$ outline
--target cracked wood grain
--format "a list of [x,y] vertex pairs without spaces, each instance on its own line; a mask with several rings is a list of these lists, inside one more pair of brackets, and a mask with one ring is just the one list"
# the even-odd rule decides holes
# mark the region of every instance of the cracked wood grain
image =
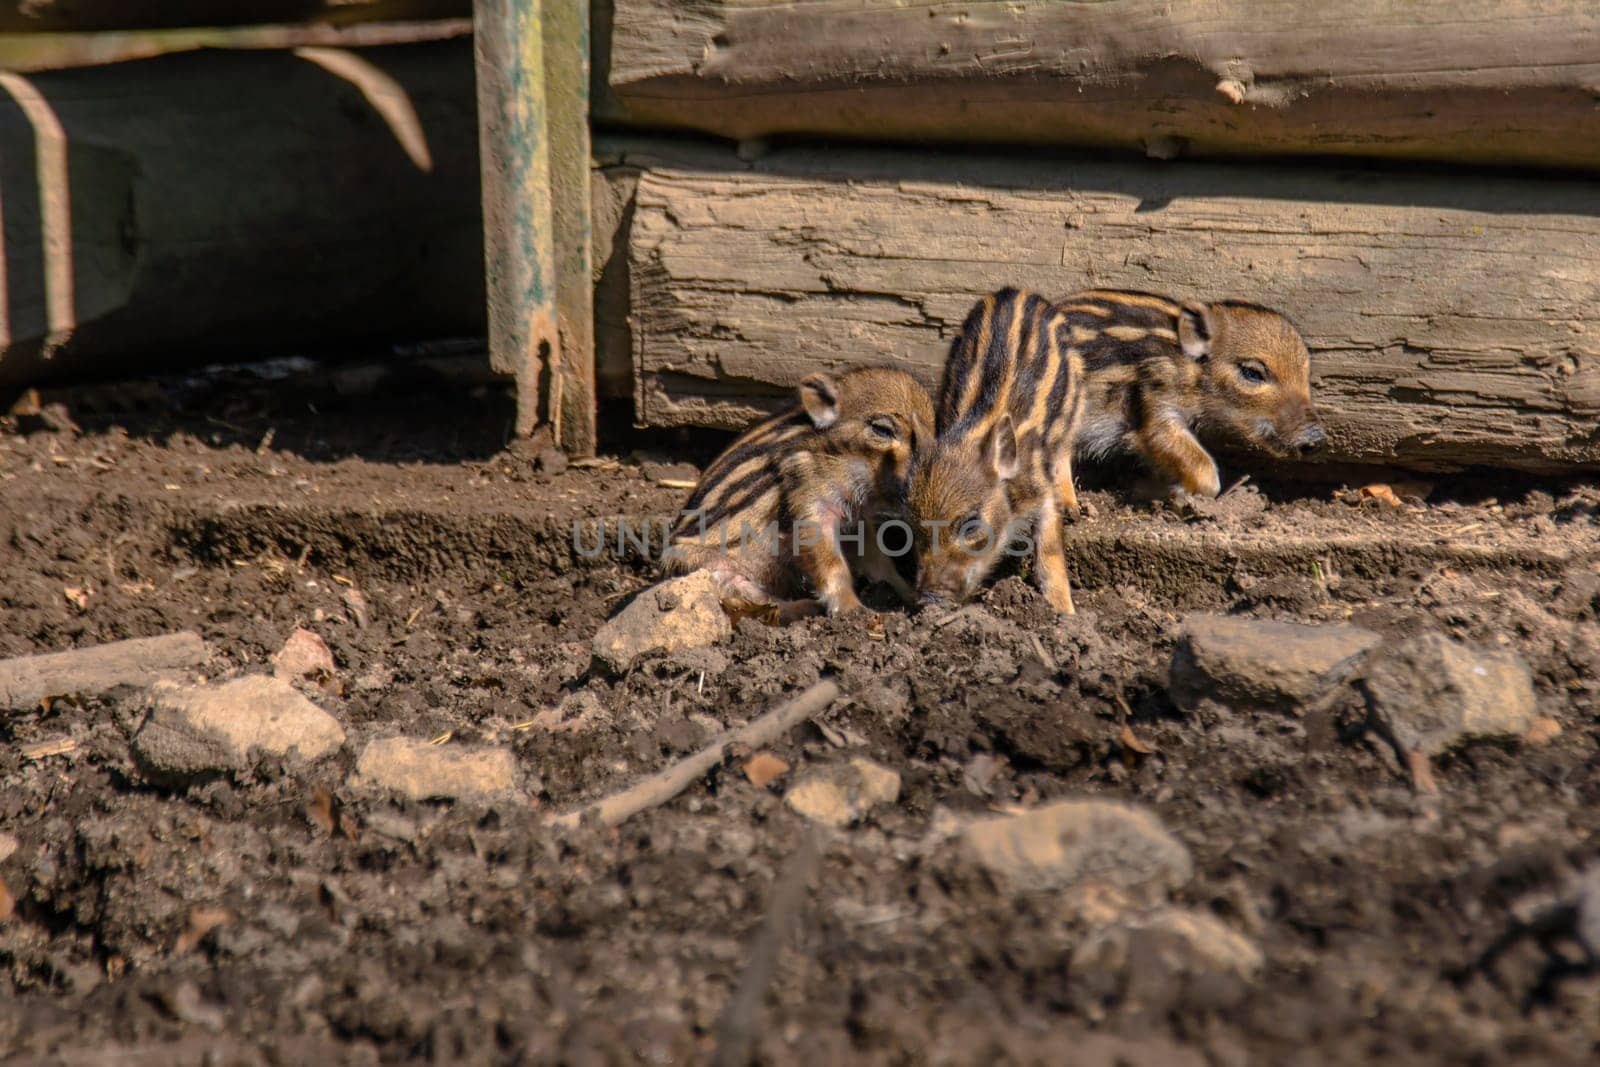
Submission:
[[686,163],[661,150],[636,155],[637,184],[627,248],[637,415],[644,425],[738,427],[786,402],[793,385],[809,370],[867,364],[901,366],[935,387],[950,338],[978,295],[1009,283],[1060,296],[1087,286],[1130,287],[1200,298],[1242,297],[1282,309],[1300,325],[1312,350],[1314,390],[1330,424],[1329,461],[1447,470],[1477,465],[1540,472],[1600,467],[1600,189],[1585,182],[1192,164],[1180,166],[867,151],[779,152],[751,165],[698,150]]
[[609,0],[600,24],[612,27],[598,42],[596,62],[603,74],[597,112],[607,120],[694,129],[740,139],[796,134],[911,140],[1115,146],[1153,154],[1260,154],[1345,155],[1583,167],[1600,167],[1600,110],[1593,105],[1600,74],[1600,10],[1586,0],[1465,0],[1449,4],[1398,4],[1385,0],[1265,0],[1233,8],[1206,0],[1118,0],[1098,3],[1021,0]]

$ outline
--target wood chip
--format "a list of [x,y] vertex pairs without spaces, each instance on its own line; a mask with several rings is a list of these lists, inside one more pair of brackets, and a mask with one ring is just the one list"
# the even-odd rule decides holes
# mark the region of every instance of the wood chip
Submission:
[[792,765],[766,750],[755,754],[744,764],[743,771],[750,782],[759,788],[763,788],[790,771]]
[[233,913],[225,907],[195,908],[190,914],[187,926],[180,934],[174,946],[174,953],[183,954],[192,951],[212,930],[235,921]]
[[657,480],[657,485],[666,488],[678,490],[684,490],[693,489],[698,483],[697,481],[682,479],[665,478]]
[[1141,755],[1150,755],[1157,751],[1155,747],[1137,737],[1125,721],[1120,728],[1120,742],[1126,748]]
[[1382,483],[1374,483],[1360,487],[1360,495],[1363,500],[1374,499],[1386,506],[1397,508],[1403,507],[1402,501],[1390,485]]
[[67,737],[46,741],[22,747],[21,753],[26,760],[37,761],[50,756],[63,755],[69,754],[77,749],[78,743],[75,739]]
[[326,788],[318,786],[304,809],[307,819],[324,833],[331,835],[335,828],[332,793]]

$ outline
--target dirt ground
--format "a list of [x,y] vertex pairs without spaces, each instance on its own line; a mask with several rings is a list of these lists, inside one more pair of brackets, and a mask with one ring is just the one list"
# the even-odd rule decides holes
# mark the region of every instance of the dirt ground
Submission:
[[[309,690],[349,735],[331,761],[259,760],[250,772],[172,792],[145,780],[129,751],[146,706],[132,690],[0,717],[0,828],[16,846],[0,857],[1,1057],[47,1063],[693,1062],[709,1058],[723,1010],[743,981],[767,914],[810,830],[781,800],[793,775],[861,754],[901,775],[899,799],[827,837],[771,975],[754,1041],[763,1062],[1063,1062],[1098,1064],[1592,1063],[1600,1053],[1600,978],[1561,908],[1571,878],[1600,859],[1600,494],[1594,487],[1435,477],[1426,501],[1391,508],[1336,483],[1247,486],[1213,514],[1186,514],[1090,488],[1094,514],[1070,529],[1080,614],[1057,621],[1022,576],[1008,576],[954,623],[886,607],[880,624],[815,618],[778,630],[745,619],[721,646],[647,658],[619,679],[590,665],[589,637],[653,575],[636,553],[573,551],[572,524],[670,514],[682,491],[661,486],[715,451],[717,438],[608,436],[615,460],[558,472],[525,449],[501,450],[509,410],[501,390],[413,365],[379,373],[288,366],[62,395],[64,406],[0,424],[0,657],[194,628],[214,650],[207,677],[262,672],[296,626],[319,633],[336,657],[335,691]],[[1363,625],[1395,638],[1429,629],[1517,652],[1532,670],[1540,712],[1562,728],[1553,741],[1473,743],[1436,761],[1437,796],[1417,794],[1392,754],[1338,707],[1320,719],[1235,711],[1186,716],[1167,697],[1167,669],[1181,615],[1196,610]],[[1135,997],[1068,964],[1090,931],[1052,895],[1008,896],[954,863],[942,827],[974,815],[1066,797],[1118,798],[1148,807],[1190,849],[1196,873],[1177,898],[1258,945],[1266,966],[1242,993],[1199,982],[1145,982]],[[796,770],[763,789],[745,778],[740,752],[678,799],[609,830],[550,831],[546,814],[626,786],[827,674],[850,698],[770,748]],[[348,784],[357,753],[371,738],[449,736],[446,745],[509,745],[529,785],[527,801],[412,803]],[[528,725],[586,691],[602,713]],[[70,752],[29,756],[48,741],[72,741]],[[349,589],[365,597],[365,626],[350,609]]]

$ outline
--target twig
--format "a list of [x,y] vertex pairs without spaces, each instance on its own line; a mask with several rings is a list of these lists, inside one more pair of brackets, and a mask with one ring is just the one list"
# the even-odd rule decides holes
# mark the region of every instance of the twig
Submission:
[[839,685],[831,679],[823,679],[789,701],[740,728],[723,733],[712,744],[662,771],[617,794],[550,818],[547,825],[568,829],[575,828],[588,818],[606,826],[615,826],[633,815],[671,800],[721,761],[729,745],[741,744],[755,749],[769,743],[799,724],[821,713],[840,695]]
[[764,922],[751,943],[747,964],[737,987],[727,1003],[718,1022],[716,1047],[713,1062],[717,1067],[747,1067],[751,1062],[764,999],[775,975],[784,940],[802,904],[812,876],[822,854],[826,831],[814,826],[780,873]]
[[945,615],[932,623],[932,629],[938,630],[966,618],[974,617],[982,613],[980,608],[976,605],[967,605]]

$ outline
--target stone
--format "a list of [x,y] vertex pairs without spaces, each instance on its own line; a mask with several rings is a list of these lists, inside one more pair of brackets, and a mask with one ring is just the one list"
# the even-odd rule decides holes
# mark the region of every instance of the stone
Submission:
[[1547,744],[1560,737],[1563,731],[1559,722],[1553,718],[1546,716],[1535,718],[1521,740],[1527,745],[1542,745]]
[[318,634],[303,628],[297,628],[289,637],[283,646],[272,658],[275,676],[289,680],[304,678],[330,677],[336,673],[336,667],[332,654],[325,642]]
[[1529,669],[1515,653],[1475,648],[1433,632],[1406,640],[1373,656],[1366,665],[1364,683],[1374,724],[1402,753],[1432,757],[1472,738],[1521,736],[1535,725],[1537,710]]
[[1382,639],[1372,631],[1345,624],[1309,625],[1281,621],[1195,614],[1184,621],[1170,667],[1170,692],[1179,709],[1194,712],[1210,702],[1238,710],[1297,712],[1348,678]]
[[556,477],[566,472],[569,466],[569,457],[561,450],[553,447],[540,450],[534,460],[534,465],[537,471],[551,477]]
[[1224,1008],[1242,1001],[1264,968],[1265,958],[1255,943],[1207,913],[1174,908],[1164,908],[1133,916],[1091,933],[1072,954],[1069,970],[1075,986],[1093,995],[1139,1009],[1164,1012],[1177,1003],[1200,1008]]
[[744,773],[749,781],[759,788],[763,788],[790,771],[790,764],[770,752],[762,751],[754,754],[743,766]]
[[1021,814],[977,820],[967,825],[959,838],[966,855],[987,873],[1001,889],[1015,894],[1087,888],[1108,888],[1130,898],[1162,902],[1168,892],[1187,883],[1194,873],[1188,849],[1162,825],[1158,817],[1146,810],[1114,801],[1072,800],[1053,803]]
[[255,751],[275,758],[295,753],[306,760],[318,760],[336,753],[346,738],[337,720],[307,699],[281,678],[249,675],[217,686],[196,686],[159,682],[149,690],[150,712],[133,740],[133,753],[146,773],[156,779],[181,781],[248,770]]
[[12,855],[16,853],[20,847],[20,841],[11,833],[0,831],[0,863],[2,863]]
[[518,769],[513,753],[506,748],[435,745],[412,738],[395,737],[369,742],[359,757],[350,783],[353,787],[389,789],[415,800],[481,798],[511,794],[517,789]]
[[784,803],[800,815],[819,823],[842,828],[861,819],[876,806],[895,802],[899,796],[900,778],[897,773],[861,757],[855,757],[844,763],[832,765],[807,774],[786,792]]
[[712,644],[731,636],[732,624],[723,610],[720,584],[710,572],[704,570],[668,580],[642,592],[616,616],[606,622],[594,636],[591,645],[592,654],[613,672],[623,673],[639,655],[654,651],[673,652]]

